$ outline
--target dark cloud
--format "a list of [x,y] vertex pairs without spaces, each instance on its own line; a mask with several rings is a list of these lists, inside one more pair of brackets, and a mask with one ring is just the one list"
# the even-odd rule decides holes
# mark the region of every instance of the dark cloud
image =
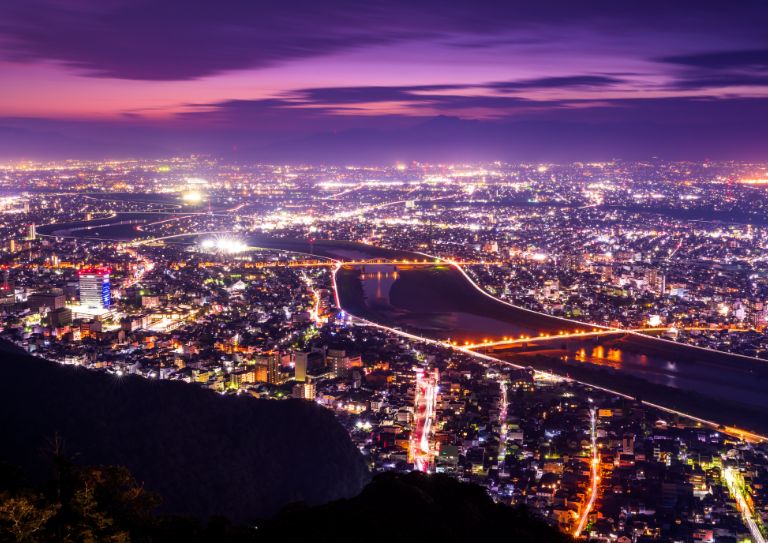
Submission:
[[427,93],[467,89],[474,86],[461,84],[447,85],[384,86],[329,87],[300,89],[290,94],[298,101],[319,104],[339,104],[410,101],[423,101]]
[[667,87],[676,90],[693,90],[710,89],[728,87],[764,87],[768,86],[768,73],[745,74],[737,73],[725,73],[721,74],[691,74],[680,78]]
[[510,90],[543,89],[585,87],[601,87],[619,84],[624,82],[624,80],[616,77],[601,75],[576,75],[572,76],[550,77],[525,80],[496,82],[485,85],[486,87],[501,90]]
[[[337,129],[376,124],[382,128],[412,123],[411,116],[424,116],[434,112],[453,112],[460,113],[467,110],[478,109],[493,111],[494,115],[502,117],[516,111],[535,110],[560,107],[562,103],[558,101],[536,101],[510,96],[426,94],[412,94],[400,87],[342,88],[306,89],[281,99],[247,100],[230,100],[212,104],[189,105],[186,111],[177,118],[188,122],[237,127],[268,128],[282,132],[299,129],[303,131]],[[376,114],[370,111],[360,116],[361,107],[355,104],[394,102],[407,105],[409,115]]]
[[758,69],[768,69],[768,49],[753,49],[747,50],[712,52],[682,55],[667,56],[656,59],[661,62],[687,67],[717,70],[749,68]]
[[663,57],[655,59],[660,62],[672,65],[677,68],[675,80],[668,87],[677,90],[693,90],[729,87],[760,86],[768,86],[768,49],[751,49],[701,53]]
[[[574,123],[590,123],[605,127],[625,123],[654,123],[659,125],[702,126],[719,124],[733,126],[740,124],[765,126],[768,122],[768,98],[722,98],[700,97],[637,98],[546,100],[530,100],[514,96],[484,95],[405,95],[407,105],[422,116],[428,115],[418,110],[435,110],[444,114],[461,116],[463,111],[476,108],[489,110],[501,121],[532,119],[543,122]],[[406,126],[415,122],[411,115],[357,114],[358,109],[344,100],[334,101],[329,93],[325,93],[322,101],[311,102],[288,99],[253,100],[233,100],[199,106],[199,111],[194,108],[178,117],[180,121],[206,125],[217,124],[223,127],[250,127],[254,132],[260,128],[274,130],[303,128],[305,132],[348,129],[355,127],[377,127],[385,129]]]
[[147,80],[177,80],[192,79],[231,70],[268,66],[296,59],[309,58],[372,45],[400,42],[421,43],[427,40],[458,44],[513,44],[539,40],[551,41],[568,34],[570,27],[586,31],[585,46],[592,35],[643,30],[651,32],[678,31],[683,27],[704,36],[709,31],[742,39],[763,37],[768,6],[760,0],[742,0],[724,10],[721,0],[621,2],[602,0],[555,0],[523,3],[498,0],[480,0],[455,2],[395,0],[257,0],[4,0],[0,5],[0,46],[5,57],[20,61],[55,60],[91,76]]
[[[600,75],[574,75],[568,76],[469,84],[381,86],[327,87],[299,89],[286,94],[281,103],[285,106],[310,105],[332,107],[348,104],[359,104],[389,102],[407,103],[414,106],[443,106],[451,108],[468,107],[491,107],[530,104],[531,100],[500,94],[477,94],[483,91],[500,92],[535,89],[596,88],[622,83],[623,79]],[[462,95],[453,91],[465,91]]]
[[317,3],[299,0],[236,1],[143,0],[91,2],[61,2],[54,0],[12,0],[0,9],[0,40],[8,56],[20,61],[46,59],[58,60],[91,76],[146,80],[177,80],[192,79],[229,70],[267,66],[283,61],[322,55],[361,46],[389,42],[405,37],[409,33],[396,27],[370,32],[385,23],[377,14],[375,8],[347,0],[336,0],[330,10],[319,9]]

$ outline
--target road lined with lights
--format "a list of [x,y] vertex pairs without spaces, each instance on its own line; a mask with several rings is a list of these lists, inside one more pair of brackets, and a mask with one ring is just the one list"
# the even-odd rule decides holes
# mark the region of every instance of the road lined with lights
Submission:
[[596,409],[590,409],[590,447],[591,451],[590,466],[591,481],[589,492],[589,499],[581,514],[576,528],[574,532],[574,537],[577,538],[581,535],[585,527],[590,513],[595,503],[598,492],[600,478],[599,471],[599,457],[596,439]]
[[753,509],[747,502],[743,495],[743,487],[741,489],[733,468],[727,466],[723,471],[723,475],[728,489],[737,502],[737,506],[745,523],[749,530],[754,543],[767,543],[768,540],[766,539],[755,520],[755,513]]
[[508,381],[502,378],[499,378],[500,395],[501,393],[499,415],[498,419],[500,427],[499,438],[499,447],[497,455],[497,468],[500,474],[503,471],[507,448],[508,423],[507,418],[509,404],[508,399]]

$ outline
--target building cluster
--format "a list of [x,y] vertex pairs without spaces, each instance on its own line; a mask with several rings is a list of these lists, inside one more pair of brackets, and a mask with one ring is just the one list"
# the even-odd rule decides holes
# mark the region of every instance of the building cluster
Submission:
[[[718,429],[577,383],[370,326],[338,308],[332,262],[318,256],[249,246],[248,235],[318,242],[324,240],[354,241],[465,262],[468,274],[486,291],[514,304],[545,313],[612,327],[650,330],[673,340],[768,359],[768,262],[767,258],[768,194],[756,180],[768,175],[763,165],[666,163],[430,165],[414,164],[388,168],[299,167],[225,164],[204,157],[155,161],[83,162],[20,165],[0,169],[0,186],[14,194],[0,199],[0,337],[44,358],[113,374],[186,381],[226,394],[315,401],[334,411],[374,471],[426,469],[480,484],[499,502],[527,505],[563,531],[596,541],[630,543],[650,541],[736,541],[765,538],[768,519],[768,445],[730,436]],[[365,258],[345,247],[350,260]]]

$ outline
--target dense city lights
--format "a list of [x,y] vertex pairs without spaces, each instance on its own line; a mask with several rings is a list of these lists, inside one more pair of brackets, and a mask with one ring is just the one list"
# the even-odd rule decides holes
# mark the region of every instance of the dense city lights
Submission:
[[[712,525],[762,541],[766,502],[756,483],[768,473],[764,386],[768,386],[768,263],[764,214],[768,197],[760,185],[729,183],[745,171],[762,173],[763,165],[660,163],[438,165],[420,164],[366,169],[228,164],[222,161],[194,158],[169,161],[83,162],[4,169],[4,186],[15,193],[2,202],[3,339],[45,359],[124,377],[132,373],[154,380],[179,380],[229,395],[312,400],[334,412],[374,471],[420,471],[445,474],[483,485],[496,501],[527,505],[564,532],[585,539],[612,539],[630,528],[614,511],[627,510],[636,534],[698,533],[707,541]],[[676,512],[681,528],[671,529],[652,507]],[[743,221],[702,221],[725,213],[742,217]],[[633,496],[642,496],[648,512],[635,512]],[[694,198],[680,198],[679,185]],[[205,185],[205,196],[189,187]]]

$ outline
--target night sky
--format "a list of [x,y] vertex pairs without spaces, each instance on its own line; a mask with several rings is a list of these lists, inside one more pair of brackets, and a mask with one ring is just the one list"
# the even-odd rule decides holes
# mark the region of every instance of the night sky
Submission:
[[4,0],[0,4],[0,158],[164,156],[170,153],[201,152],[266,161],[387,162],[394,160],[585,160],[615,158],[768,159],[768,1],[493,1],[451,2],[447,1],[79,0]]

